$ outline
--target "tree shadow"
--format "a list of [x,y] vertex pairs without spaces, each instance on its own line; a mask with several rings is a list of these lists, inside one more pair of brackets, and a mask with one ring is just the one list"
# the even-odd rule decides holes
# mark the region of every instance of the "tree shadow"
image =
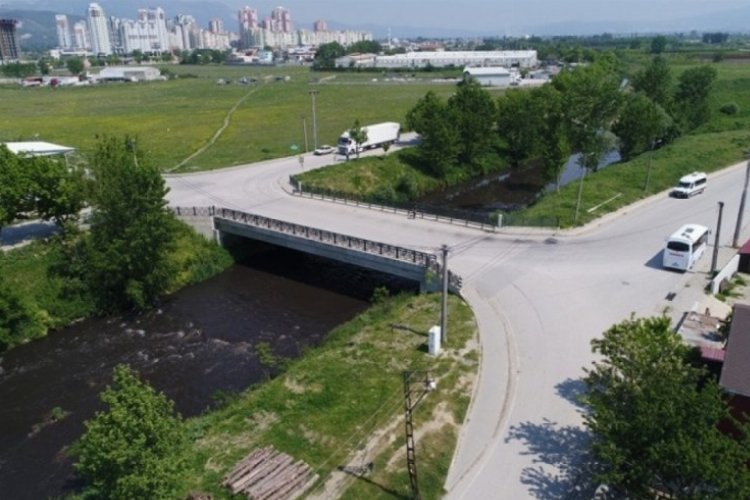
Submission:
[[576,379],[568,378],[554,387],[558,395],[575,406],[580,409],[586,409],[585,405],[583,401],[583,397],[586,392],[586,385],[583,379]]
[[525,422],[511,427],[506,441],[515,440],[521,441],[527,449],[523,454],[536,456],[533,461],[535,465],[527,467],[522,471],[521,480],[529,489],[529,493],[536,498],[568,500],[583,498],[595,498],[598,485],[593,483],[592,476],[594,469],[589,452],[589,434],[580,426],[560,426],[555,422],[546,419],[540,424]]

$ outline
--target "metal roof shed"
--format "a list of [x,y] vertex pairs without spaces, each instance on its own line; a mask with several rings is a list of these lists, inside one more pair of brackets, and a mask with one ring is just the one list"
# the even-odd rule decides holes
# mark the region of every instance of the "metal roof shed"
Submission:
[[52,143],[40,141],[29,141],[27,142],[7,142],[3,144],[12,152],[17,155],[24,156],[39,156],[62,155],[75,151],[75,148],[58,145]]
[[734,304],[732,319],[728,341],[725,349],[726,351],[724,363],[719,383],[722,388],[732,394],[750,397],[750,365],[748,361],[750,357],[750,304]]

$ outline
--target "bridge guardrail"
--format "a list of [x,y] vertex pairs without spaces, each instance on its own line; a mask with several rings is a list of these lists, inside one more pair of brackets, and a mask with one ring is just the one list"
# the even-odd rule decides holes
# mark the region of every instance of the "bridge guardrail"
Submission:
[[[384,257],[425,267],[430,271],[439,275],[442,271],[436,255],[411,249],[365,239],[271,218],[227,208],[210,207],[214,217],[239,222],[259,228],[287,234],[344,248]],[[462,281],[461,277],[449,271],[449,288],[457,293],[461,291]]]

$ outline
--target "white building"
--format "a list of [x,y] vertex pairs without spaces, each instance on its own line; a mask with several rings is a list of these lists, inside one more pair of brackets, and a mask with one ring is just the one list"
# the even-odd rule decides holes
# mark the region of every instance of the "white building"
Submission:
[[55,16],[58,41],[58,47],[62,49],[71,49],[74,45],[71,28],[69,24],[67,16],[63,14],[59,14]]
[[[354,61],[354,66],[361,67],[372,67],[388,69],[405,68],[447,67],[484,66],[493,66],[531,68],[538,66],[537,52],[533,50],[527,51],[454,51],[411,52],[387,56],[381,55],[372,55],[367,58],[360,58]],[[352,59],[346,56],[336,60],[336,66],[341,67],[352,67]]]
[[112,52],[108,27],[108,22],[103,9],[96,3],[90,3],[88,10],[88,22],[91,46],[91,50],[95,55],[99,54],[110,55]]
[[91,45],[88,27],[85,21],[79,21],[74,24],[73,29],[73,33],[74,47],[81,50],[91,50]]
[[508,87],[514,82],[510,71],[503,67],[468,67],[463,70],[464,79],[471,79],[475,80],[483,86],[502,87]]
[[102,69],[98,75],[92,75],[93,79],[99,81],[151,81],[164,79],[161,74],[158,68],[147,66],[111,66]]
[[161,8],[139,9],[137,20],[121,20],[120,33],[124,51],[129,54],[137,50],[143,53],[157,53],[168,52],[170,48],[169,33],[166,26],[166,18],[164,12]]

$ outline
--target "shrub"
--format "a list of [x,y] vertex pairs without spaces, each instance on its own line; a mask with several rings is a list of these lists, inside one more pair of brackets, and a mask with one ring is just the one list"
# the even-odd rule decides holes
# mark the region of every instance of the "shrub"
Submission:
[[720,112],[726,115],[736,115],[739,111],[739,106],[734,102],[729,102],[724,104],[719,108]]

